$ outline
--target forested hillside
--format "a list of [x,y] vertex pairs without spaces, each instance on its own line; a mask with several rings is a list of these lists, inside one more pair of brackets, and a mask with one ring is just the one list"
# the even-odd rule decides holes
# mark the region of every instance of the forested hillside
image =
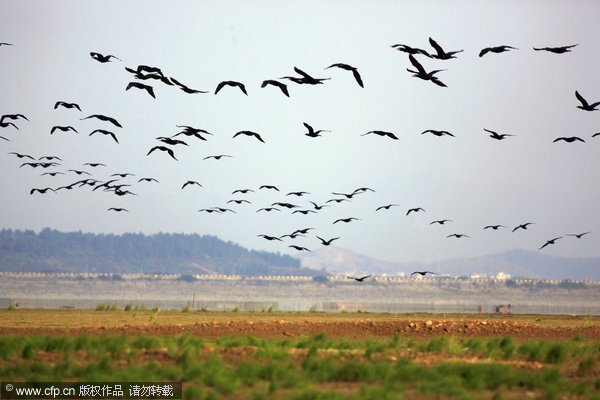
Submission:
[[172,234],[160,233],[151,235],[128,233],[121,235],[74,232],[65,233],[46,228],[38,234],[29,230],[24,231],[7,229],[0,230],[0,271],[18,271],[128,273],[217,274],[263,275],[316,275],[320,272],[301,267],[299,260],[287,255],[257,251],[251,251],[231,242],[226,242],[213,236],[201,236],[197,234]]

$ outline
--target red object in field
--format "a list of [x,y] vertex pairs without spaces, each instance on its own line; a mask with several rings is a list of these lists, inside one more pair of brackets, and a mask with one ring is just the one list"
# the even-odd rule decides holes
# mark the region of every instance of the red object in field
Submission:
[[482,313],[482,307],[483,306],[479,305],[479,313]]

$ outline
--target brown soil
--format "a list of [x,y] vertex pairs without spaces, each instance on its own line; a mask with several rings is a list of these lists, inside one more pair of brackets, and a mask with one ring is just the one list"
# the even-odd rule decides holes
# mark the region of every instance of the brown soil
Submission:
[[115,334],[180,335],[189,332],[193,336],[214,337],[229,335],[251,335],[268,338],[281,338],[313,335],[323,332],[330,337],[371,338],[397,335],[417,337],[429,337],[441,335],[460,336],[511,336],[517,338],[571,338],[577,335],[589,338],[600,338],[600,323],[596,317],[571,317],[555,318],[551,324],[533,316],[528,318],[507,316],[503,320],[496,316],[454,316],[450,319],[438,319],[439,315],[351,314],[347,315],[331,314],[312,315],[308,314],[282,313],[275,315],[220,313],[189,313],[144,315],[132,318],[132,314],[88,311],[86,315],[74,310],[71,315],[62,313],[54,316],[52,311],[44,317],[44,312],[37,309],[37,313],[24,314],[18,319],[11,313],[3,313],[7,318],[0,325],[0,335],[18,334],[87,335]]

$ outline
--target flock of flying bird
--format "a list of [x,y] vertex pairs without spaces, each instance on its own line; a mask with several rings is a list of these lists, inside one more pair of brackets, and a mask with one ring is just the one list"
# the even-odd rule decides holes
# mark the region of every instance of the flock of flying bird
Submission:
[[[121,180],[135,175],[131,173],[115,173],[105,180],[94,179],[89,171],[73,168],[62,171],[52,169],[41,174],[51,176],[72,174],[89,176],[66,185],[55,187],[31,188],[30,194],[54,192],[89,186],[93,192],[101,188],[103,192],[111,192],[119,197],[137,195],[130,190],[132,184]],[[447,60],[455,58],[464,50],[446,51],[434,39],[428,38],[433,52],[403,44],[395,44],[390,47],[408,54],[408,59],[414,69],[405,68],[415,77],[442,87],[447,87],[436,75],[445,69],[427,71],[416,57],[421,56],[438,60]],[[145,83],[150,81],[179,89],[187,94],[203,94],[209,91],[193,89],[171,76],[164,74],[161,68],[139,64],[136,68],[124,67],[133,77],[124,90],[136,89],[145,91],[151,98],[156,98],[154,87]],[[256,213],[288,210],[293,214],[316,214],[326,207],[333,207],[340,203],[352,201],[355,197],[375,190],[362,186],[349,193],[331,192],[334,197],[321,204],[311,201],[312,206],[305,207],[286,201],[278,201],[257,209]],[[186,140],[206,141],[213,134],[204,129],[185,125],[177,125],[181,130],[169,137],[161,136],[155,139],[159,142],[145,154],[149,156],[158,151],[177,161],[175,150],[176,146],[190,146],[178,136],[184,136]],[[280,80],[286,80],[299,85],[315,85],[322,84],[331,78],[316,78],[295,66],[294,71],[297,75],[264,80],[260,87],[272,86],[278,88],[284,96],[290,97],[288,86]],[[46,169],[61,166],[61,158],[54,155],[46,155],[36,158],[31,155],[13,151],[8,153],[23,161],[19,166]],[[116,118],[99,114],[92,114],[78,120],[93,120],[110,125],[110,130],[103,127],[92,130],[88,135],[101,134],[119,144],[115,128],[123,128]],[[261,234],[256,235],[268,241],[281,242],[286,238],[294,239],[306,236],[313,228],[302,228],[283,235]],[[0,117],[0,128],[10,128],[19,130],[20,120],[29,121],[24,114],[5,114]],[[357,84],[364,89],[364,82],[356,67],[342,63],[334,63],[323,69],[336,68],[351,72]],[[244,83],[228,80],[218,83],[214,91],[215,96],[226,87],[237,88],[247,97],[248,92]],[[588,102],[576,89],[575,96],[580,104],[576,107],[585,111],[598,111],[600,101]],[[578,44],[559,47],[534,47],[534,51],[545,51],[557,54],[569,53]],[[491,53],[501,53],[518,49],[512,46],[503,45],[481,49],[479,58]],[[100,63],[106,63],[121,59],[113,55],[90,52],[91,58]],[[265,144],[265,139],[257,132],[243,130],[235,133],[232,138],[247,136]],[[79,104],[57,100],[53,109],[61,108],[83,112]],[[567,235],[579,239],[592,232],[571,233],[548,240],[540,246],[541,250]],[[219,206],[197,210],[206,213],[236,213],[235,209]],[[304,121],[307,137],[315,138],[330,130],[316,129]],[[399,140],[398,136],[390,131],[372,130],[361,135],[373,135]],[[73,132],[80,133],[72,126],[57,126],[51,127],[50,134]],[[455,137],[453,133],[443,130],[427,129],[420,134]],[[484,128],[492,139],[502,140],[515,135],[500,133]],[[580,136],[557,137],[554,142],[586,142]],[[353,216],[334,220],[332,224],[347,224],[361,219]],[[228,200],[226,204],[251,204],[250,199],[237,197]],[[341,237],[325,238],[315,235],[322,246],[328,246]],[[198,181],[188,180],[181,185],[181,190],[194,186],[203,187]],[[204,160],[212,159],[217,160],[234,157],[227,154],[207,155]],[[257,190],[280,192],[279,188],[274,185],[261,185]],[[150,177],[137,178],[137,184],[148,183],[158,183],[157,179]],[[388,210],[400,204],[392,203],[375,207],[376,212]],[[311,194],[304,191],[294,191],[284,195],[298,198]],[[81,166],[95,169],[107,165],[97,162],[87,162]],[[254,193],[252,188],[235,189],[231,195]],[[421,206],[407,209],[406,215],[426,212]],[[508,226],[498,224],[484,226],[483,230],[499,230]],[[534,223],[528,222],[513,227],[512,231],[525,230]],[[453,221],[449,219],[432,220],[429,225],[444,225]],[[470,238],[464,233],[451,233],[446,238]],[[299,251],[311,251],[306,247],[290,243],[289,247]],[[351,276],[347,277],[361,283],[372,275],[357,277]],[[110,207],[107,211],[124,212],[130,211],[122,207]],[[415,271],[411,275],[435,274],[430,271]],[[11,141],[8,137],[1,135],[0,140]],[[9,43],[0,43],[0,46],[13,46]],[[591,137],[600,136],[599,131]]]

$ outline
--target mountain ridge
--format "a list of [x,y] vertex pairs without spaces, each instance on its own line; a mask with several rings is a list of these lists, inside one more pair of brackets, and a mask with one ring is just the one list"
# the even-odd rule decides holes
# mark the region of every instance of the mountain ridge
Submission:
[[346,249],[329,246],[313,252],[299,255],[303,267],[335,273],[396,274],[403,272],[407,275],[416,270],[429,269],[439,275],[466,276],[478,274],[490,277],[495,276],[499,273],[510,274],[513,278],[550,279],[593,280],[600,280],[600,257],[594,257],[578,258],[553,256],[532,251],[519,249],[514,249],[499,253],[481,256],[443,259],[435,263],[409,262],[392,262],[375,259]]

